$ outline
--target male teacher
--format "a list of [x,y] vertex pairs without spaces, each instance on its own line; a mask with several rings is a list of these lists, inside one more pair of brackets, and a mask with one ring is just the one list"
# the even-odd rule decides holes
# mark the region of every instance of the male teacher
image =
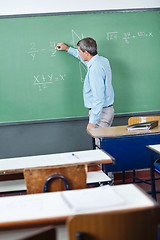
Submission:
[[93,39],[88,37],[81,40],[77,43],[78,49],[75,49],[63,43],[58,43],[56,47],[57,50],[62,50],[66,51],[70,54],[77,58],[81,61],[86,65],[88,70],[85,79],[83,89],[83,93],[84,103],[85,107],[89,109],[89,122],[86,129],[107,127],[111,126],[113,120],[114,114],[113,101],[114,103],[114,93],[112,85],[112,77],[110,65],[108,59],[97,54],[97,42]]

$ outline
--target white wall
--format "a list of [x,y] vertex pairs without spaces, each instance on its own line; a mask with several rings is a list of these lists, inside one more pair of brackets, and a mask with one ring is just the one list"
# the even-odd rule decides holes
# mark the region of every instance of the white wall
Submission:
[[160,0],[67,0],[34,0],[0,0],[0,15],[5,15],[24,14],[41,13],[62,12],[82,11],[97,10],[101,10],[122,9],[127,9],[148,8],[159,8],[160,6]]

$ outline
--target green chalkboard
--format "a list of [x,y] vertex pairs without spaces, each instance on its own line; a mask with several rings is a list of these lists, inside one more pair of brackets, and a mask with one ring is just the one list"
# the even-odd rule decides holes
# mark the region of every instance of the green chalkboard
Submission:
[[113,83],[115,94],[115,113],[121,113],[136,112],[160,110],[160,11],[148,11],[146,12],[123,12],[68,15],[23,17],[13,18],[4,18],[0,19],[0,31],[1,35],[0,40],[0,122],[20,121],[29,120],[48,119],[87,116],[87,109],[84,108],[82,92],[86,69],[79,61],[65,52],[55,50],[55,46],[57,42],[63,42],[75,47],[78,40],[84,37],[90,36],[97,40],[98,48],[98,53],[108,58],[111,65],[113,76]]

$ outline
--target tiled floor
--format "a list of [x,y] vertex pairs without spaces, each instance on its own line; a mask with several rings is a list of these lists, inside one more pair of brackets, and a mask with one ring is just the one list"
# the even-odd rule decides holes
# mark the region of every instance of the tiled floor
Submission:
[[[145,180],[145,179],[150,178],[150,171],[148,170],[146,171],[137,171],[136,173],[136,177],[137,177],[141,178]],[[148,184],[142,182],[140,183],[136,183],[139,187],[143,189],[146,193],[151,193],[151,186],[152,185]],[[115,176],[115,185],[120,184],[122,184],[122,173],[116,173]],[[126,172],[125,175],[125,183],[128,183],[133,181],[132,176],[132,172]],[[155,182],[156,186],[156,190],[160,192],[160,180],[156,180]],[[160,205],[160,193],[158,193],[156,194],[157,198],[157,201]],[[159,177],[160,179],[160,175],[155,175],[155,177]],[[149,194],[150,196],[152,195],[150,194]]]
[[[137,183],[138,186],[142,188],[146,193],[147,191],[147,193],[151,191],[151,186],[147,184],[143,183]],[[160,180],[157,180],[156,183],[156,190],[159,190],[159,193],[160,191]],[[159,194],[158,192],[156,195],[157,199],[157,201],[160,205],[160,193]],[[152,195],[150,194],[149,194],[150,196]]]

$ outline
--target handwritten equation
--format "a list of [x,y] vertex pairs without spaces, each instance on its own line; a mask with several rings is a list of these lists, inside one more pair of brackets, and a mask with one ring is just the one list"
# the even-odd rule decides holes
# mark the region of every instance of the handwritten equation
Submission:
[[32,42],[30,45],[30,47],[27,53],[28,54],[30,55],[33,61],[35,60],[38,55],[50,54],[48,55],[51,57],[55,57],[56,55],[56,50],[57,52],[56,48],[55,50],[56,44],[54,41],[50,41],[49,44],[48,48],[47,46],[44,48],[37,48],[37,46],[35,42]]
[[33,75],[33,85],[38,86],[39,90],[42,91],[42,90],[47,88],[47,86],[56,82],[63,81],[65,80],[66,74],[59,74],[58,76],[54,76],[54,74],[52,73],[50,74],[45,74],[37,75]]
[[[70,41],[70,43],[75,49],[77,46],[77,42],[82,39],[84,38],[84,34],[82,33],[81,33],[78,35],[75,30],[72,29],[72,41]],[[87,73],[87,68],[80,60],[79,62],[79,67],[80,79],[81,83],[83,83],[85,79],[85,77]]]
[[75,31],[75,30],[72,29],[72,41],[71,39],[70,43],[75,49],[77,46],[77,42],[82,39],[84,38],[84,36],[82,32],[79,36]]
[[[31,42],[30,45],[29,50],[28,48],[27,55],[28,53],[31,57],[32,61],[35,61],[38,56],[43,56],[41,55],[47,54],[51,57],[55,57],[56,55],[57,50],[56,48],[56,44],[58,44],[54,41],[50,41],[48,44],[48,46],[46,46],[43,48],[41,48],[37,47],[37,46],[36,42]],[[71,31],[72,41],[71,39],[70,43],[75,49],[76,47],[77,42],[83,38],[84,38],[83,33],[79,35],[72,29]]]
[[[29,47],[27,53],[31,58],[31,61],[36,62],[37,59],[41,57],[42,59],[45,54],[46,54],[50,57],[56,57],[56,54],[58,50],[56,48],[57,43],[53,40],[54,41],[49,41],[47,46],[43,48],[38,47],[39,43],[33,42],[31,42]],[[56,76],[52,73],[50,74],[36,74],[38,75],[33,74],[33,85],[38,87],[39,91],[41,91],[47,88],[52,85],[53,85],[53,83],[60,81],[64,81],[66,77],[66,74],[60,74],[57,76]],[[85,38],[84,37],[83,33],[77,34],[75,30],[72,29],[71,32],[71,38],[70,45],[76,48],[76,46],[77,42],[83,38]],[[80,79],[81,83],[83,83],[87,72],[87,68],[80,62],[79,61],[79,65]]]
[[83,83],[85,79],[85,77],[87,73],[87,67],[81,62],[79,62],[79,66],[80,76],[81,83]]
[[[35,42],[31,42],[29,47],[27,53],[31,58],[31,61],[36,62],[37,59],[41,57],[42,59],[43,57],[43,56],[47,54],[50,57],[56,57],[57,50],[56,48],[56,44],[58,44],[54,41],[49,41],[47,46],[46,46],[43,48],[38,47],[39,44]],[[51,74],[33,74],[33,80],[32,78],[33,84],[33,86],[36,86],[39,91],[40,91],[44,90],[50,86],[52,86],[57,82],[64,81],[66,77],[66,73],[62,74],[61,73],[56,76],[54,73],[49,73]],[[78,35],[72,28],[71,33],[71,39],[70,44],[75,48],[78,41],[84,38],[83,33],[82,33]],[[83,83],[87,72],[87,68],[80,62],[79,63],[80,79],[81,83]]]
[[107,32],[106,40],[107,39],[109,41],[121,39],[124,40],[125,43],[128,44],[129,44],[131,40],[146,38],[153,38],[153,33],[151,32],[146,32],[140,31],[134,34],[130,32],[122,32],[124,33],[116,32]]

